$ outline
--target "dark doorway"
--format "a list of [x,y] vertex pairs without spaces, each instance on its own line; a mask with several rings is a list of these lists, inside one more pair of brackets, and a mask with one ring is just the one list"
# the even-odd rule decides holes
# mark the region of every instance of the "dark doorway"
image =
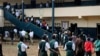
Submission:
[[100,4],[100,0],[96,0],[96,4]]
[[31,0],[31,7],[34,8],[36,7],[36,0]]
[[81,5],[81,0],[74,0],[75,5]]
[[98,23],[97,26],[97,35],[99,35],[100,37],[100,23]]
[[76,33],[77,29],[77,23],[71,23],[71,27],[70,28],[71,32],[72,32]]
[[3,8],[5,8],[7,4],[7,2],[3,2]]

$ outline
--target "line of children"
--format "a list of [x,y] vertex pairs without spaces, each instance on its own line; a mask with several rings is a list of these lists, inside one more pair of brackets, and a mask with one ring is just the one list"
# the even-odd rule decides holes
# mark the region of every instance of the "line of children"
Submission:
[[[84,42],[83,38],[82,40],[81,37],[82,36],[78,36],[75,41],[71,40],[74,39],[72,37],[68,37],[68,40],[65,44],[64,48],[66,51],[66,56],[84,56],[84,55],[88,56],[92,56],[93,46],[93,44],[91,40],[90,42],[90,38],[86,38],[88,39]],[[54,34],[53,33],[52,38],[49,42],[47,39],[47,36],[45,35],[43,35],[42,39],[39,43],[38,50],[38,56],[48,56],[47,50],[50,50],[50,56],[60,56],[61,54],[60,55],[59,47],[58,43],[56,39],[56,35]],[[20,41],[18,45],[18,49],[19,53],[18,51],[18,56],[24,56],[22,55],[27,56],[26,51],[26,49],[29,47],[25,44],[24,43],[22,39],[21,38],[21,43]],[[96,52],[96,56],[100,56],[100,38],[98,38],[94,43],[94,48]],[[24,47],[24,48],[23,50],[22,43]],[[24,53],[23,51],[24,49]]]

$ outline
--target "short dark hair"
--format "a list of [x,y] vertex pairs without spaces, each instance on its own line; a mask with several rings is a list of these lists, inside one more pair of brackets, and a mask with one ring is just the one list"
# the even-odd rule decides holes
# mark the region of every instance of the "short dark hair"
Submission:
[[23,43],[24,39],[23,36],[22,38],[21,36],[20,41],[22,41]]
[[68,40],[71,41],[72,41],[72,37],[69,37]]
[[47,36],[46,38],[46,35],[43,35],[42,38],[44,40],[46,40]]
[[52,39],[56,39],[56,36],[54,35],[52,35]]
[[90,38],[86,39],[89,41],[90,41]]

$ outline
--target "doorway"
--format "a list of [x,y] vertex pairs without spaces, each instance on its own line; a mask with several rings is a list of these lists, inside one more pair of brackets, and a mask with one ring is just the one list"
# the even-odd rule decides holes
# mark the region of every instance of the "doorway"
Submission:
[[61,28],[65,30],[69,28],[69,22],[67,21],[61,21]]
[[100,37],[100,23],[97,23],[97,35],[99,35]]

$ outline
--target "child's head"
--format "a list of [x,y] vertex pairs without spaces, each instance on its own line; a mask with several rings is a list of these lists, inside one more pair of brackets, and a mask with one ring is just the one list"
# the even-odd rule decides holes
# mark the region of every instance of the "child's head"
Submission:
[[90,41],[90,38],[86,39],[89,41]]
[[73,41],[72,40],[71,36],[70,38],[68,38],[69,41]]

